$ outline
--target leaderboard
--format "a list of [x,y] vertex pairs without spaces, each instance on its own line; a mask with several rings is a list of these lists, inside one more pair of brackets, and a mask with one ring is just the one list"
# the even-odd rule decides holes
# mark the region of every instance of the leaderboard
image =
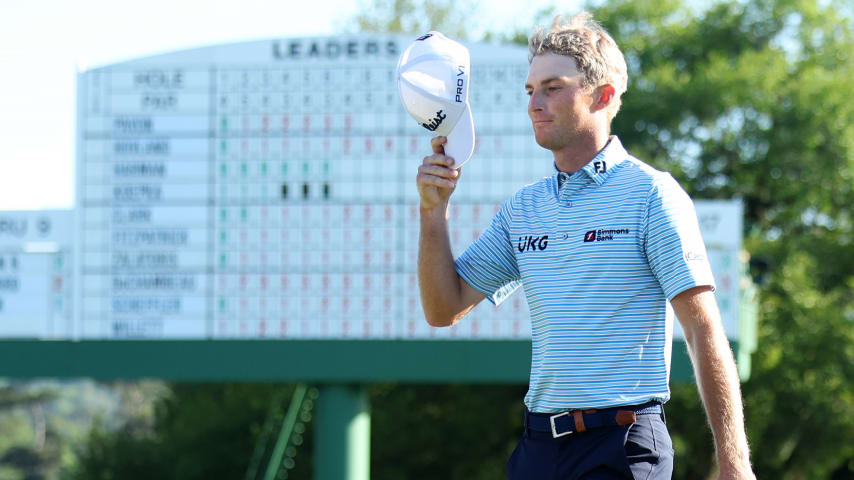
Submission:
[[[422,158],[430,153],[429,134],[406,115],[398,99],[395,72],[397,57],[413,39],[393,36],[355,36],[250,42],[177,52],[92,69],[79,74],[78,244],[80,263],[76,336],[83,338],[524,338],[530,335],[526,302],[521,294],[497,310],[490,305],[478,308],[467,322],[451,329],[432,329],[423,320],[415,272],[419,229],[415,175]],[[451,237],[457,254],[489,224],[499,203],[519,187],[550,173],[551,161],[531,137],[523,85],[528,70],[525,48],[472,45],[474,92],[471,97],[479,140],[474,160],[468,164],[450,212]]]
[[[424,322],[417,286],[418,204],[415,176],[422,158],[430,153],[429,134],[405,113],[398,98],[395,71],[397,57],[414,39],[400,36],[360,35],[259,41],[186,50],[94,68],[78,74],[78,150],[74,337],[79,338],[295,338],[375,339],[484,338],[529,338],[528,308],[521,291],[497,308],[485,302],[454,328],[434,329]],[[535,144],[526,112],[527,49],[519,47],[470,44],[472,63],[471,103],[477,134],[476,152],[465,168],[448,215],[453,254],[457,255],[487,227],[501,202],[523,185],[552,173],[552,156]]]

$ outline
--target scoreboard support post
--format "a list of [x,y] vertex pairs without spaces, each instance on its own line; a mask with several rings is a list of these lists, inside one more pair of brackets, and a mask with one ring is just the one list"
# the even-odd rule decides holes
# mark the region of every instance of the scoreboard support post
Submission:
[[362,385],[328,384],[319,386],[319,394],[314,422],[315,433],[314,470],[316,480],[370,480],[370,407],[366,387]]

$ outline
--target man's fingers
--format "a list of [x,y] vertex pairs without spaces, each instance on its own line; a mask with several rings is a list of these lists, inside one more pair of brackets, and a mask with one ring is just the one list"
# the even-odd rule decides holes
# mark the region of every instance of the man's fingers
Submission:
[[[419,184],[428,184],[440,186],[446,186],[449,181],[452,185],[456,185],[457,180],[456,173],[453,175],[447,175],[447,172],[438,172],[442,174],[437,175],[427,167],[420,167],[416,179]],[[430,183],[432,182],[438,182],[436,183]],[[451,172],[456,172],[452,170]]]
[[432,175],[421,173],[417,174],[417,184],[424,186],[433,186],[441,188],[453,188],[457,185],[455,180],[450,180]]
[[431,147],[434,153],[439,154],[444,154],[444,147],[443,145],[447,142],[447,138],[444,136],[437,136],[431,139]]
[[416,181],[423,199],[435,194],[432,189],[422,190],[425,187],[434,187],[447,191],[439,195],[446,195],[456,187],[460,172],[459,168],[456,169],[448,168],[454,165],[454,159],[444,154],[444,146],[447,142],[447,138],[443,136],[438,136],[431,139],[431,146],[433,154],[424,158],[421,166],[419,166]]
[[437,165],[450,166],[454,164],[454,159],[443,154],[439,153],[425,157],[424,157],[423,161],[423,165]]
[[459,175],[459,170],[446,168],[446,167],[434,165],[423,165],[419,167],[419,173],[436,176],[444,178],[453,179],[457,178]]

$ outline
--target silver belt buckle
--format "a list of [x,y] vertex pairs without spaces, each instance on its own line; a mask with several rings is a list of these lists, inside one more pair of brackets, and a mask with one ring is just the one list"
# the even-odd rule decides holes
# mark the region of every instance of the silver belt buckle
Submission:
[[564,416],[569,416],[569,412],[561,412],[563,413],[556,414],[549,417],[550,424],[551,428],[551,432],[553,436],[553,438],[557,438],[568,435],[574,432],[570,431],[572,430],[558,434],[556,430],[555,419]]

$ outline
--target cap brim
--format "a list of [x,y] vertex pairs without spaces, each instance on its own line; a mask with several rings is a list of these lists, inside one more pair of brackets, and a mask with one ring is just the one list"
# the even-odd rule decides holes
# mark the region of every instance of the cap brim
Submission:
[[456,163],[450,168],[458,168],[467,162],[473,154],[475,143],[475,137],[473,121],[470,106],[466,105],[465,109],[453,129],[447,136],[447,142],[444,146],[445,155],[452,157]]

